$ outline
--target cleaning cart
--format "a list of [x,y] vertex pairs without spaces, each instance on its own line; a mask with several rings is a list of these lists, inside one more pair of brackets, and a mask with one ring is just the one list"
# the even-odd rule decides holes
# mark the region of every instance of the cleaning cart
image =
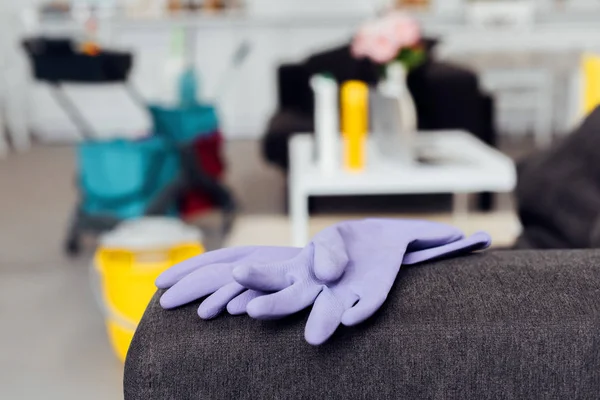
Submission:
[[[198,104],[167,108],[159,106],[148,107],[128,79],[133,57],[130,53],[110,51],[95,47],[81,49],[75,42],[68,39],[33,38],[25,41],[24,46],[32,65],[33,74],[36,80],[48,83],[52,94],[81,133],[84,140],[78,147],[77,151],[79,172],[77,178],[80,196],[78,204],[74,212],[65,243],[66,253],[74,255],[80,251],[82,234],[88,231],[96,233],[112,229],[121,221],[146,215],[176,215],[179,201],[190,192],[201,193],[207,196],[213,205],[223,210],[223,235],[231,228],[234,218],[235,204],[230,192],[220,181],[203,170],[194,146],[197,137],[217,130],[218,124],[217,114],[213,106]],[[129,95],[144,109],[149,109],[155,125],[153,135],[139,140],[119,140],[100,141],[93,128],[63,90],[64,83],[96,84],[121,83]]]

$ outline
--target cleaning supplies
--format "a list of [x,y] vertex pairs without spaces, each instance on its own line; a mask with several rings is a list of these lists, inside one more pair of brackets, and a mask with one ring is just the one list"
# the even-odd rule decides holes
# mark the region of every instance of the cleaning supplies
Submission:
[[311,86],[314,92],[315,104],[315,131],[318,163],[321,174],[330,175],[338,169],[339,163],[338,159],[339,143],[339,120],[338,97],[338,86],[336,81],[332,77],[325,75],[316,75],[311,78]]
[[342,113],[342,130],[344,141],[344,164],[345,168],[351,171],[361,171],[365,169],[366,155],[366,146],[368,123],[368,88],[365,82],[358,81],[347,81],[342,87],[341,95]]

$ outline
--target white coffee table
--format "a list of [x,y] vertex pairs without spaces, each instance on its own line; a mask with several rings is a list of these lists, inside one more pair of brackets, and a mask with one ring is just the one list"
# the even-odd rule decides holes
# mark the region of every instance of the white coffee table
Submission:
[[417,137],[417,148],[420,154],[429,154],[436,163],[406,165],[380,156],[373,144],[369,143],[366,169],[362,172],[350,172],[341,168],[328,175],[321,173],[314,159],[314,140],[312,135],[305,134],[295,135],[290,142],[289,194],[292,241],[294,246],[304,246],[308,240],[308,223],[309,219],[308,196],[384,194],[407,194],[454,193],[453,212],[458,219],[468,214],[468,194],[483,192],[511,192],[516,186],[516,171],[514,163],[510,158],[464,131],[436,131],[434,132],[420,132]]

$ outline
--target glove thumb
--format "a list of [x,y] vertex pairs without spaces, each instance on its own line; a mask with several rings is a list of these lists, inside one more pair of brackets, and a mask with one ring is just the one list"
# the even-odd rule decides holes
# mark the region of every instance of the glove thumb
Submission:
[[320,280],[327,282],[333,282],[339,279],[343,274],[349,261],[348,253],[342,236],[338,226],[333,226],[322,231],[315,236],[312,243],[314,247],[314,272],[316,277]]

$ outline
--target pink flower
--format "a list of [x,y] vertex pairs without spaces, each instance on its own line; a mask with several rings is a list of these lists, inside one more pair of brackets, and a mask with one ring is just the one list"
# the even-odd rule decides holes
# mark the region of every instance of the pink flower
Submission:
[[372,36],[369,31],[370,27],[368,24],[364,24],[359,30],[354,39],[352,43],[351,50],[352,53],[355,58],[360,58],[367,57],[369,52],[370,43],[369,42]]
[[418,43],[421,39],[420,29],[418,23],[407,15],[400,12],[392,12],[382,18],[365,23],[359,30],[353,41],[351,50],[354,57],[358,58],[367,57],[377,63],[383,64],[392,61],[399,53],[403,48],[413,46]]
[[391,61],[398,55],[399,49],[396,42],[393,39],[393,38],[383,32],[379,32],[379,33],[372,37],[370,43],[370,48],[368,53],[368,57],[373,61],[377,63],[382,64],[387,63]]
[[418,22],[406,14],[399,12],[394,12],[389,14],[384,18],[382,23],[386,25],[386,30],[397,42],[400,48],[409,47],[413,46],[420,42],[421,38],[420,26],[419,26]]

